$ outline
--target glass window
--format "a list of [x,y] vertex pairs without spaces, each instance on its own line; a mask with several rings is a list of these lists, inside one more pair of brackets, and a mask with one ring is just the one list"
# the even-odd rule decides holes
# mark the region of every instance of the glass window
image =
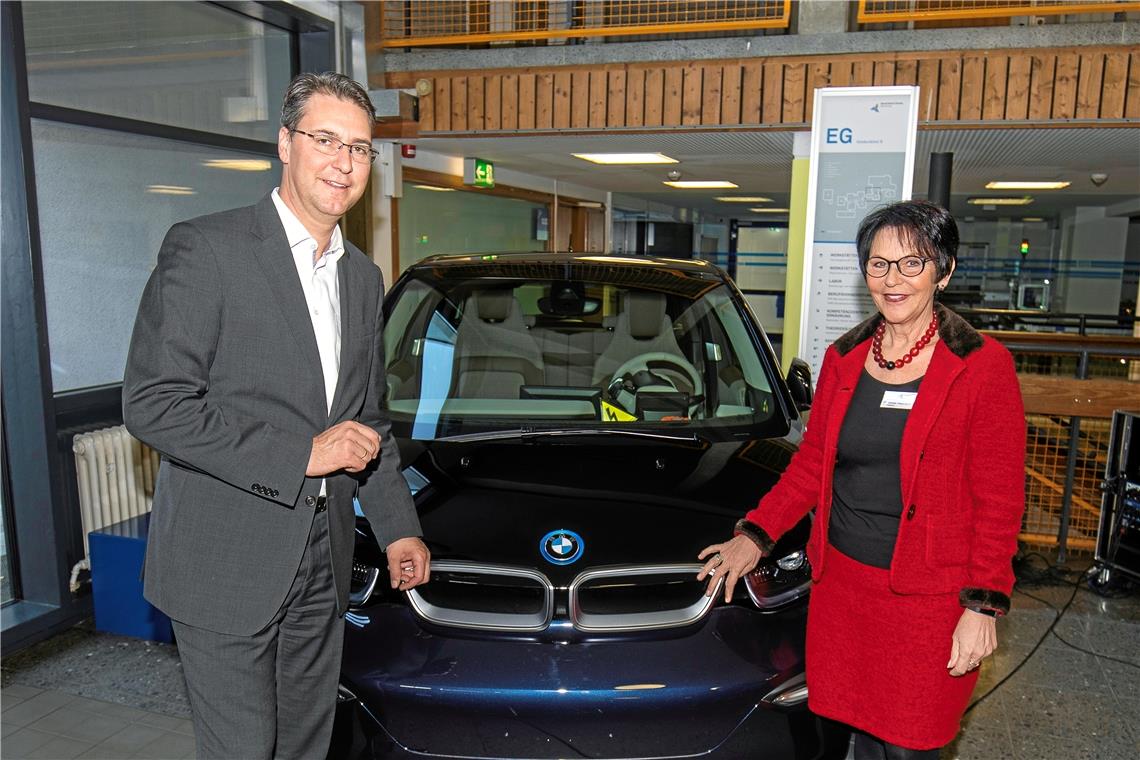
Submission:
[[290,36],[287,32],[206,3],[131,2],[46,2],[22,4],[30,99],[36,102],[245,138],[275,141],[279,125],[279,104],[292,72]]
[[173,223],[211,212],[252,204],[277,184],[280,176],[279,162],[268,158],[156,138],[34,120],[32,125],[48,330],[55,392],[120,382],[138,302],[165,233]]
[[520,429],[579,429],[618,424],[628,430],[664,427],[721,436],[762,425],[774,430],[782,425],[759,335],[731,286],[713,272],[684,268],[655,268],[636,260],[620,263],[611,257],[588,263],[568,260],[537,263],[532,257],[484,256],[455,258],[413,270],[389,303],[385,332],[390,411],[398,433],[420,439]]

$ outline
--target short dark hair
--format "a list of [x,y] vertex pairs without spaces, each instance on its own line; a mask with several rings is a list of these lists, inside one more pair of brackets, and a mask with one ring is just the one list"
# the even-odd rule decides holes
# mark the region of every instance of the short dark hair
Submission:
[[932,202],[921,200],[900,201],[875,209],[863,219],[858,229],[856,242],[861,270],[865,271],[874,240],[881,231],[890,229],[897,235],[900,242],[913,248],[917,255],[935,262],[935,279],[939,280],[947,275],[956,261],[959,239],[959,232],[954,218],[947,210]]
[[288,85],[283,102],[281,114],[281,125],[291,132],[295,131],[303,117],[309,100],[313,95],[322,94],[348,101],[360,107],[369,117],[370,125],[375,122],[375,109],[365,89],[356,81],[342,74],[330,71],[318,73],[305,73],[297,76]]

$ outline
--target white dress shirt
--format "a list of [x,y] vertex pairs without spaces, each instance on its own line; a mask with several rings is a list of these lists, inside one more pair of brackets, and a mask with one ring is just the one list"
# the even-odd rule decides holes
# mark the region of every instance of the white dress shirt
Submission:
[[[324,383],[327,411],[330,415],[339,373],[341,333],[338,263],[345,251],[339,225],[334,228],[328,249],[317,257],[317,244],[315,239],[281,199],[275,187],[271,195],[283,225],[304,294],[317,343]],[[325,494],[325,484],[322,479],[321,494]]]

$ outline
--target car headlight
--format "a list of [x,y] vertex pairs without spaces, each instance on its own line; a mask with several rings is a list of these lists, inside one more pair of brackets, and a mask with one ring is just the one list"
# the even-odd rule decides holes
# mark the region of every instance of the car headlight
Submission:
[[744,580],[747,591],[753,603],[763,611],[770,611],[787,605],[807,594],[810,589],[811,579],[810,565],[803,550],[797,550],[773,560],[769,558],[761,561],[757,568],[745,576]]

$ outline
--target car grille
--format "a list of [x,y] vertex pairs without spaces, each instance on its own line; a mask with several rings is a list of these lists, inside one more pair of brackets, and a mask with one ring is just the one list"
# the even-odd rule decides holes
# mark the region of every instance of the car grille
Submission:
[[432,562],[430,583],[410,590],[407,596],[415,612],[424,619],[437,624],[478,629],[514,631],[539,631],[545,629],[552,619],[554,604],[554,588],[545,575],[532,569],[458,561],[438,560]]
[[451,560],[433,561],[431,583],[410,590],[407,596],[415,613],[425,620],[436,624],[475,629],[526,632],[538,632],[548,627],[553,619],[556,593],[563,593],[572,626],[586,632],[613,632],[668,628],[691,624],[703,618],[712,607],[713,597],[704,596],[705,584],[694,581],[702,565],[694,564],[612,566],[588,570],[578,575],[567,589],[557,590],[543,573],[527,568]]

